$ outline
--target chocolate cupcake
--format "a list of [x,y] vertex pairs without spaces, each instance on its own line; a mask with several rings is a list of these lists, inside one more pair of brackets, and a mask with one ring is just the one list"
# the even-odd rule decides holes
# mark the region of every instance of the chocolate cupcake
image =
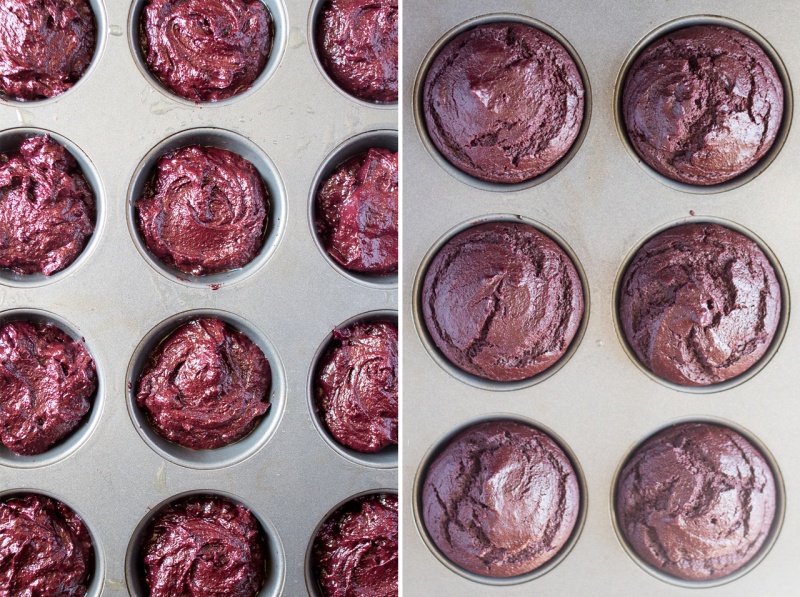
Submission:
[[631,66],[624,83],[622,110],[629,139],[639,156],[656,171],[673,180],[693,185],[714,185],[730,180],[751,168],[768,152],[775,140],[782,120],[784,95],[782,83],[770,59],[756,42],[735,29],[714,25],[700,25],[672,31],[647,46]]
[[443,157],[460,170],[483,181],[499,183],[517,183],[534,178],[546,172],[568,152],[578,136],[584,116],[584,85],[575,62],[560,43],[535,27],[515,22],[501,22],[480,25],[457,36],[444,46],[431,65],[424,82],[422,105],[426,127],[432,141]]

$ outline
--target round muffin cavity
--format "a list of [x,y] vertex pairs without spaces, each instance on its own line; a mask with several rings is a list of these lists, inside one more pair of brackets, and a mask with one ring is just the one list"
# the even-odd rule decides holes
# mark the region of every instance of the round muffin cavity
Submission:
[[0,0],[0,92],[13,100],[30,101],[51,98],[67,91],[78,81],[87,69],[94,55],[97,35],[97,27],[92,9],[86,0]]
[[153,429],[166,439],[190,449],[215,449],[234,443],[247,435],[255,428],[270,406],[271,368],[262,351],[247,336],[220,320],[211,318],[200,318],[180,326],[155,348],[144,367],[137,388],[136,403],[145,413]]
[[422,483],[422,519],[430,538],[446,557],[459,567],[478,575],[496,578],[513,577],[533,571],[554,558],[568,541],[578,520],[581,503],[579,481],[570,459],[550,436],[528,425],[513,421],[487,421],[470,426],[451,439],[429,466]]
[[0,501],[0,562],[5,563],[0,570],[0,592],[6,595],[34,595],[38,597],[82,597],[86,594],[94,567],[95,554],[91,536],[85,524],[75,512],[60,501],[37,494],[24,494]]
[[54,325],[21,321],[13,321],[0,324],[0,439],[7,448],[18,455],[35,455],[43,453],[71,433],[90,410],[97,387],[96,365],[85,347]]
[[326,0],[322,7],[316,26],[317,50],[321,63],[334,82],[347,93],[363,100],[374,102],[396,102],[398,98],[398,33],[399,17],[397,0]]
[[345,269],[356,272],[379,275],[396,272],[398,264],[398,154],[384,148],[372,148],[345,161],[321,184],[316,197],[316,229],[329,255]]
[[555,364],[566,352],[579,328],[584,310],[583,288],[574,264],[562,249],[550,238],[529,225],[513,222],[492,222],[471,227],[451,238],[437,253],[426,272],[422,288],[422,308],[425,325],[434,343],[448,360],[466,372],[485,379],[504,382],[530,378]]
[[635,150],[648,165],[667,178],[691,185],[714,185],[730,180],[751,168],[766,154],[775,140],[782,120],[784,96],[783,86],[772,62],[758,44],[738,30],[722,26],[700,25],[673,31],[658,39],[643,50],[631,67],[624,82],[622,109],[628,136]]
[[142,13],[140,32],[140,44],[148,68],[167,88],[180,97],[197,102],[211,102],[226,99],[247,90],[264,70],[272,49],[274,33],[273,19],[265,4],[259,0],[149,0]]
[[333,332],[333,342],[319,363],[314,388],[317,407],[328,430],[339,443],[359,452],[368,453],[376,452],[398,441],[398,331],[395,325],[388,322],[378,321],[355,324]]
[[20,274],[39,274],[50,275],[66,268],[81,254],[94,231],[96,212],[94,195],[76,160],[63,146],[45,135],[25,139],[21,144],[19,150],[0,154],[0,266]]
[[426,128],[434,145],[452,165],[469,175],[484,181],[499,183],[517,183],[534,178],[546,172],[568,152],[578,136],[584,116],[584,85],[575,62],[560,43],[535,27],[515,22],[482,24],[457,36],[443,47],[433,62],[425,78],[422,103]]
[[617,481],[615,503],[617,521],[624,539],[641,559],[654,568],[679,579],[694,581],[712,580],[724,577],[745,566],[758,552],[770,532],[776,509],[776,487],[772,471],[762,455],[749,441],[730,428],[706,423],[684,423],[665,429],[645,441],[634,453],[621,472]]
[[764,356],[776,333],[781,313],[781,290],[774,270],[768,259],[755,242],[740,233],[716,224],[703,223],[676,226],[657,235],[639,249],[625,272],[620,291],[619,318],[627,342],[643,366],[667,381],[684,386],[704,386],[722,382],[744,373]]
[[266,575],[265,538],[256,519],[248,509],[221,497],[193,496],[170,505],[156,515],[145,534],[142,549],[145,577],[150,597],[180,597],[186,595],[216,595],[230,597],[255,597],[264,584]]
[[324,597],[396,597],[398,593],[398,504],[396,496],[385,494],[377,494],[355,498],[336,510],[321,526],[314,541],[312,556],[317,578]]
[[262,178],[253,164],[234,152],[219,148],[191,145],[165,153],[158,161],[153,175],[136,205],[139,228],[148,251],[165,264],[182,272],[197,276],[219,273],[243,267],[258,255],[263,244],[269,211],[269,199]]

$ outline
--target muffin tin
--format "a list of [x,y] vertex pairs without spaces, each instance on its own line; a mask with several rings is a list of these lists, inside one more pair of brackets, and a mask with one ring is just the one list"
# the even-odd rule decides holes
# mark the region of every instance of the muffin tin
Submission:
[[[376,312],[397,316],[397,279],[367,285],[333,268],[318,249],[309,217],[314,178],[336,148],[357,135],[391,135],[397,128],[397,106],[369,106],[340,94],[320,73],[308,41],[310,1],[264,0],[276,18],[276,39],[268,68],[250,91],[216,104],[194,104],[170,95],[142,70],[134,20],[143,2],[91,2],[99,25],[97,54],[89,71],[73,88],[55,99],[30,104],[0,100],[0,150],[6,150],[21,137],[47,130],[77,157],[98,198],[97,230],[83,254],[66,270],[49,278],[0,274],[0,320],[21,316],[54,321],[89,347],[98,368],[99,388],[90,416],[67,440],[41,456],[21,459],[0,450],[0,483],[4,492],[34,491],[57,497],[81,514],[93,535],[99,563],[88,595],[142,595],[142,582],[133,559],[144,521],[162,505],[188,493],[219,494],[250,506],[269,534],[274,574],[261,592],[262,596],[306,594],[306,550],[318,525],[337,504],[365,491],[398,491],[396,451],[378,463],[351,458],[331,448],[314,425],[307,386],[318,349],[338,324]],[[138,235],[133,204],[155,158],[167,149],[193,142],[216,144],[236,151],[253,162],[270,190],[271,218],[263,251],[247,268],[200,279],[168,270],[149,256]],[[181,321],[199,315],[215,314],[245,332],[268,356],[273,374],[270,409],[259,428],[225,452],[184,452],[153,435],[132,401],[136,373],[150,348]]]
[[[403,466],[403,587],[408,595],[544,595],[650,596],[703,594],[732,596],[788,594],[795,554],[800,548],[800,518],[791,506],[800,486],[800,462],[796,457],[794,363],[800,355],[799,331],[791,316],[791,299],[800,270],[800,250],[792,223],[800,215],[792,195],[800,180],[796,166],[800,152],[791,130],[793,73],[800,65],[800,44],[794,34],[796,20],[787,8],[764,11],[745,1],[697,0],[680,3],[638,3],[629,1],[588,5],[577,0],[535,2],[507,0],[490,5],[474,0],[434,4],[408,0],[404,3],[403,98],[403,205]],[[587,281],[588,320],[568,362],[537,382],[509,388],[475,383],[451,372],[426,336],[419,303],[419,282],[433,253],[452,232],[489,219],[510,219],[519,217],[553,231],[574,253]],[[615,320],[617,288],[625,265],[640,244],[666,226],[686,221],[721,221],[758,239],[782,277],[784,306],[779,331],[768,355],[751,372],[732,383],[702,393],[656,381],[633,363]],[[583,64],[588,82],[585,138],[559,171],[523,185],[488,185],[451,171],[431,149],[421,116],[421,84],[435,51],[453,35],[482,21],[530,21],[562,36]],[[751,171],[722,188],[700,189],[665,183],[631,154],[619,118],[619,86],[637,48],[675,26],[723,21],[755,35],[773,57],[786,86],[783,128],[770,154]],[[447,438],[470,422],[503,416],[524,418],[557,434],[583,471],[587,495],[585,524],[572,550],[544,573],[510,585],[452,570],[430,546],[418,512],[419,484],[428,462]],[[632,448],[669,423],[695,420],[724,421],[759,441],[779,479],[779,519],[757,563],[719,583],[685,583],[646,573],[619,540],[612,515],[615,476]]]

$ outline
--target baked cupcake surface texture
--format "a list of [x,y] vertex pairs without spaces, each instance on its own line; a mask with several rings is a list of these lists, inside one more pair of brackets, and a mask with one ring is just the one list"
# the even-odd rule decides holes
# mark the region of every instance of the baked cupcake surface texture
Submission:
[[546,172],[568,152],[578,136],[584,116],[584,85],[576,64],[561,43],[534,27],[520,23],[506,22],[480,25],[462,33],[446,44],[435,58],[425,78],[422,103],[426,128],[432,141],[443,157],[460,170],[483,181],[499,183],[517,183],[534,178]]
[[579,518],[580,498],[579,482],[571,461],[555,441],[546,434],[528,425],[512,421],[488,421],[468,427],[450,440],[427,469],[422,485],[422,519],[431,539],[446,557],[459,567],[478,575],[498,578],[518,576],[535,570],[555,557],[568,541]]
[[0,266],[20,274],[39,274],[50,275],[66,268],[81,254],[95,229],[96,208],[94,195],[75,158],[61,145],[45,135],[25,139],[18,150],[0,154]]
[[148,251],[165,264],[182,272],[198,276],[219,273],[243,267],[255,259],[261,249],[268,220],[269,200],[262,178],[253,164],[234,152],[219,148],[191,145],[165,153],[157,162],[154,173],[136,204],[139,229]]
[[11,596],[64,597],[83,597],[87,592],[94,569],[94,549],[91,537],[85,524],[73,510],[57,500],[37,494],[26,494],[5,499],[0,505],[0,593]]
[[11,99],[25,101],[47,99],[61,94],[70,89],[81,77],[87,69],[94,55],[97,35],[97,27],[94,14],[87,0],[0,0],[0,92]]
[[529,225],[515,222],[491,222],[474,226],[454,235],[437,253],[426,272],[422,287],[422,308],[425,325],[434,343],[447,359],[468,373],[494,381],[513,381],[529,378],[550,368],[566,353],[579,328],[585,310],[582,284],[574,264],[564,251],[550,238]]
[[623,469],[617,481],[615,503],[617,522],[626,542],[645,563],[676,578],[693,581],[712,580],[724,577],[746,565],[758,552],[771,531],[776,509],[776,487],[773,473],[761,453],[746,439],[730,428],[706,423],[686,423],[669,427],[646,440],[634,453]]
[[631,67],[625,80],[622,103],[625,126],[634,149],[647,164],[668,178],[692,185],[712,185],[725,182],[752,168],[770,149],[778,133],[783,113],[784,90],[773,63],[757,43],[737,30],[723,26],[701,25],[673,31],[658,39],[643,50]]
[[140,28],[140,43],[147,67],[166,87],[180,97],[197,102],[212,102],[229,98],[248,89],[264,69],[272,50],[274,31],[273,19],[265,4],[259,0],[149,0],[142,13]]
[[764,356],[775,336],[781,313],[781,290],[774,269],[766,256],[754,241],[739,233],[716,224],[703,223],[675,226],[653,237],[639,249],[625,272],[620,292],[619,315],[623,332],[629,345],[642,364],[656,375],[672,383],[687,386],[703,386],[722,382],[744,373]]
[[17,455],[34,455],[43,453],[69,435],[80,423],[91,408],[97,385],[96,365],[85,347],[54,325],[21,321],[12,321],[0,325],[0,442]]
[[321,526],[314,541],[312,556],[316,575],[324,597],[398,597],[398,501],[396,496],[385,494],[374,494],[353,499],[334,512]]
[[215,449],[234,443],[249,434],[258,424],[270,406],[271,368],[262,351],[247,336],[220,320],[211,318],[200,318],[180,326],[158,345],[148,358],[137,386],[136,403],[145,413],[153,429],[166,439],[191,449]]

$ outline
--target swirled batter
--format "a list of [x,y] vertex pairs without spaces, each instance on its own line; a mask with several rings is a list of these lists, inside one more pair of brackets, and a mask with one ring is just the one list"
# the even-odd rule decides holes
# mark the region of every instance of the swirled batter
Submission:
[[366,323],[356,323],[342,330],[335,330],[332,344],[320,362],[315,387],[317,404],[327,428],[338,442],[359,452],[375,452],[397,442],[398,422],[398,332],[396,326],[388,322],[370,322]]
[[313,548],[314,563],[319,583],[325,597],[398,597],[398,504],[396,496],[385,494],[377,494],[353,499],[335,512],[325,521],[318,532]]
[[22,455],[34,455],[44,452],[69,434],[82,420],[91,408],[93,396],[97,388],[97,378],[94,360],[84,346],[53,325],[20,321],[14,321],[0,325],[0,440],[12,452]]
[[327,0],[320,11],[316,28],[317,43],[320,60],[329,75],[344,91],[360,99],[376,102],[396,102],[398,98],[398,33],[399,17],[397,0]]
[[145,575],[150,597],[203,597],[211,595],[222,597],[255,597],[264,583],[266,575],[265,545],[257,520],[247,508],[219,497],[193,496],[167,507],[155,517],[147,531],[142,547]]
[[204,318],[192,321],[180,327],[167,337],[151,354],[143,370],[138,386],[136,398],[137,405],[144,410],[152,427],[161,435],[169,440],[191,449],[213,449],[234,443],[251,432],[268,409],[271,372],[269,364],[262,352],[245,334],[235,330],[221,320]]
[[66,505],[56,500],[37,494],[28,494],[7,499],[0,504],[0,591],[3,595],[47,597],[82,597],[86,594],[94,567],[94,550],[90,534],[82,519]]
[[93,12],[87,0],[0,0],[0,91],[12,99],[26,101],[50,98],[67,91],[79,80],[89,66],[95,51],[97,28]]
[[373,148],[368,151],[350,158],[342,164],[321,184],[316,201],[316,226],[324,245],[331,256],[346,269],[369,274],[384,274],[396,271],[398,263],[398,154],[382,148]]
[[72,263],[84,249],[95,228],[95,198],[74,157],[62,146],[47,136],[30,137],[22,142],[19,151],[0,154],[0,266],[21,274],[41,273],[47,275],[60,271]]
[[254,259],[262,247],[269,207],[269,202],[262,178],[254,166],[236,153],[220,148],[191,145],[167,153],[158,160],[155,174],[148,183],[141,199],[136,203],[139,226],[147,249],[162,262],[185,273],[196,275],[207,275],[242,267]]
[[150,0],[142,11],[140,43],[148,68],[167,87],[181,97],[198,102],[219,101],[238,94],[248,89],[263,70],[271,53],[274,35],[272,18],[265,4],[259,0]]

